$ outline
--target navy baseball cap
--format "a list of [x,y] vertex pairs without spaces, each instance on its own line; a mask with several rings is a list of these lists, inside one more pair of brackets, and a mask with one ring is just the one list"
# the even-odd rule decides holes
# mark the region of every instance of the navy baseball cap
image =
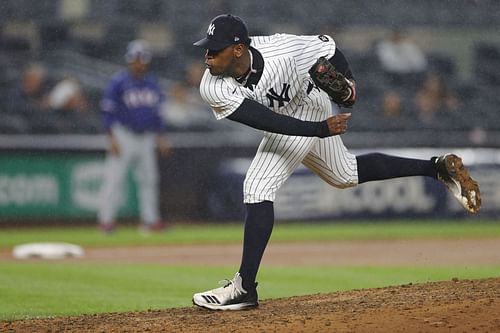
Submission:
[[128,43],[127,50],[125,56],[126,61],[129,63],[137,59],[139,59],[142,63],[146,64],[150,62],[152,58],[152,53],[148,42],[144,40],[135,40]]
[[251,40],[248,35],[248,30],[246,25],[241,18],[228,14],[224,14],[216,17],[212,20],[208,28],[206,37],[194,43],[193,45],[207,49],[216,51],[221,50],[233,44],[237,44],[241,43],[245,44],[249,44]]

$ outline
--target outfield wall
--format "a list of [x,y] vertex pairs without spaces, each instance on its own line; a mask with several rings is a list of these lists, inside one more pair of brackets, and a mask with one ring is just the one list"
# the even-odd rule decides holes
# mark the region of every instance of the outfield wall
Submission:
[[[14,220],[33,219],[49,222],[54,219],[95,219],[99,202],[99,191],[102,183],[104,155],[103,151],[89,149],[85,151],[48,150],[35,152],[30,150],[4,151],[0,153],[0,223]],[[405,218],[409,217],[426,218],[468,217],[443,187],[433,180],[422,177],[404,178],[364,184],[352,189],[339,190],[329,186],[305,168],[299,168],[280,191],[275,205],[277,218],[281,220],[324,220],[350,218]],[[242,187],[244,176],[255,150],[255,145],[235,147],[177,147],[169,158],[160,159],[161,181],[161,210],[166,219],[181,221],[233,221],[243,218]],[[495,218],[500,216],[500,149],[446,149],[461,154],[482,186],[483,210],[475,218]],[[130,175],[122,194],[120,217],[134,219],[137,215],[137,204],[136,187]],[[446,151],[435,149],[373,149],[384,153],[423,158],[444,153]],[[354,153],[364,153],[364,150],[353,150]]]

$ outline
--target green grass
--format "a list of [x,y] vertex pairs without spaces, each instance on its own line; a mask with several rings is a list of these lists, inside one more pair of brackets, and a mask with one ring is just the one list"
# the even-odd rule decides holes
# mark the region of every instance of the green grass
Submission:
[[[0,304],[0,320],[24,319],[41,317],[141,310],[189,306],[191,297],[194,292],[213,288],[222,277],[232,277],[235,269],[226,267],[175,266],[135,264],[128,265],[108,264],[74,264],[42,262],[38,263],[0,263],[0,294],[2,300]],[[260,271],[259,279],[264,282],[259,286],[260,299],[264,299],[346,290],[442,280],[449,280],[454,277],[465,279],[500,276],[500,266],[490,267],[310,267],[306,270],[292,267],[264,267]]]
[[[119,228],[115,234],[108,236],[100,234],[95,227],[39,228],[8,228],[0,229],[0,250],[10,249],[16,245],[32,242],[66,242],[73,243],[88,247],[122,246],[176,244],[217,244],[240,243],[242,239],[243,224],[232,224],[182,225],[178,224],[172,227],[168,232],[147,237],[141,237],[135,227],[128,226]],[[443,238],[500,237],[500,223],[496,221],[433,222],[419,221],[401,221],[388,223],[377,222],[335,223],[308,224],[302,223],[284,224],[276,223],[272,238],[274,242],[315,241],[337,240],[404,239],[420,239]]]
[[[27,262],[0,262],[0,320],[141,310],[189,306],[192,293],[213,288],[221,278],[233,276],[235,267],[220,267],[147,264],[106,264],[47,261]],[[490,266],[428,267],[343,267],[321,266],[302,269],[295,267],[262,267],[258,278],[261,282],[259,289],[261,299],[365,288],[451,279],[451,278],[468,279],[500,276],[500,265]],[[8,252],[16,245],[31,242],[66,242],[78,244],[86,247],[176,244],[218,244],[241,243],[243,224],[223,225],[175,225],[167,232],[149,237],[141,237],[134,227],[122,227],[112,236],[103,236],[93,227],[37,228],[0,229],[0,250]],[[402,221],[391,223],[374,222],[370,223],[298,224],[277,224],[272,237],[272,242],[328,241],[333,240],[369,240],[471,238],[500,237],[500,223],[496,221],[431,222],[421,221]]]

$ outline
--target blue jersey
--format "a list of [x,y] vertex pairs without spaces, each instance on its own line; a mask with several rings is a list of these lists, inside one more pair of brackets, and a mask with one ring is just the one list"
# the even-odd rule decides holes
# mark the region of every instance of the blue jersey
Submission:
[[160,116],[160,106],[163,101],[164,97],[156,77],[152,74],[146,74],[143,78],[139,79],[134,78],[128,71],[123,71],[116,74],[111,80],[104,95],[101,105],[102,110],[104,114],[104,128],[109,131],[113,124],[117,122],[131,130],[140,133],[150,131],[162,132],[164,128],[164,124]]

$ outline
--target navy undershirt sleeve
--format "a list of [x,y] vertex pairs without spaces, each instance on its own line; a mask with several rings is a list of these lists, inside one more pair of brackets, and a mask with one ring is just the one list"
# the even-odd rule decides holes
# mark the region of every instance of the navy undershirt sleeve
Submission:
[[319,122],[305,121],[273,112],[264,106],[250,99],[245,99],[241,105],[231,114],[227,118],[233,121],[235,121],[257,129],[275,133],[296,136],[319,137],[326,137],[330,136],[329,130],[326,121]]
[[348,62],[344,55],[339,48],[336,48],[334,56],[329,59],[329,62],[334,65],[337,70],[344,74],[344,76],[348,79],[354,79],[353,75]]

